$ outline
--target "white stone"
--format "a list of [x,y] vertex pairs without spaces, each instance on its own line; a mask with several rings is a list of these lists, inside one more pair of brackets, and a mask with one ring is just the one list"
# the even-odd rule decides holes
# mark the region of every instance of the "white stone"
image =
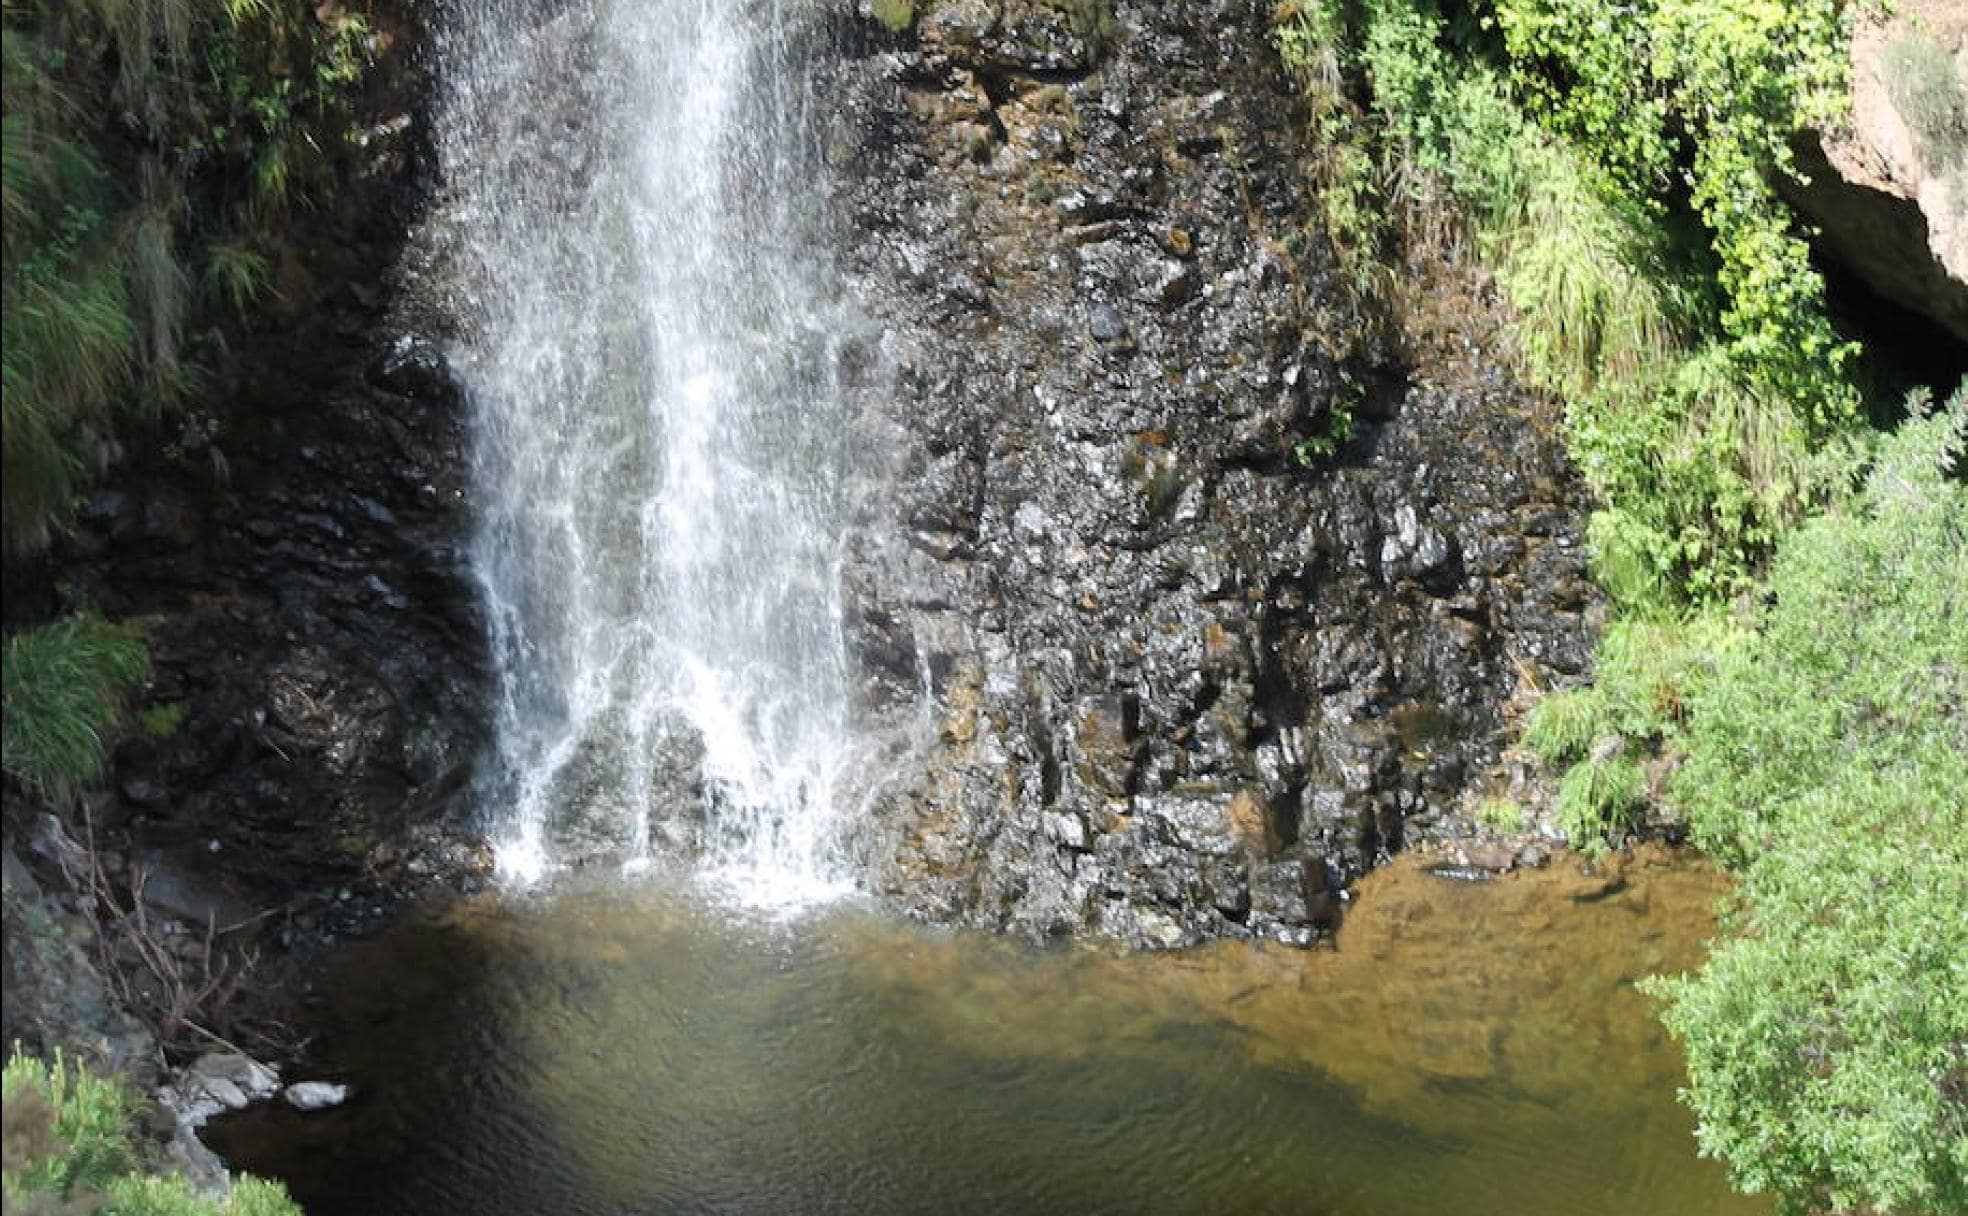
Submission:
[[341,1084],[318,1081],[309,1081],[292,1084],[286,1087],[283,1096],[288,1105],[300,1111],[309,1112],[326,1109],[343,1104],[350,1095],[349,1087]]

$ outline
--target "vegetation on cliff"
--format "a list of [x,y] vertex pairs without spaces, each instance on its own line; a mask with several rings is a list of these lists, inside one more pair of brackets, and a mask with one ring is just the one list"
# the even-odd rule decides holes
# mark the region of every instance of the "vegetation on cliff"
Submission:
[[[0,541],[10,592],[4,659],[4,748],[10,839],[22,807],[69,808],[101,781],[110,747],[127,724],[127,699],[151,674],[146,641],[137,628],[104,620],[44,559],[104,472],[129,448],[154,444],[170,459],[197,459],[222,484],[226,466],[212,443],[221,413],[205,397],[209,379],[253,310],[273,296],[295,215],[345,173],[351,98],[371,53],[368,20],[341,4],[299,5],[253,0],[7,0],[0,12],[0,237],[0,493],[5,499]],[[119,1086],[62,1064],[17,1058],[5,1068],[7,1210],[152,1214],[293,1213],[277,1186],[247,1180],[224,1203],[201,1197],[138,1150],[135,1098]]]
[[4,1096],[4,1161],[0,1161],[0,1188],[8,1212],[47,1214],[92,1212],[101,1216],[298,1216],[299,1210],[279,1184],[247,1176],[238,1179],[224,1198],[198,1193],[182,1176],[160,1172],[157,1162],[146,1159],[147,1148],[137,1126],[142,1114],[139,1098],[121,1083],[96,1076],[58,1055],[51,1064],[16,1053],[9,1060],[0,1081],[0,1096]]
[[1796,1207],[1915,1212],[1968,1203],[1968,1032],[1958,1008],[1968,969],[1960,907],[1968,898],[1968,690],[1968,539],[1957,463],[1967,394],[1887,439],[1868,424],[1906,412],[1863,371],[1864,352],[1836,329],[1805,236],[1777,192],[1797,129],[1834,120],[1843,101],[1847,6],[1833,0],[1719,6],[1686,0],[1494,0],[1448,9],[1428,0],[1295,0],[1280,9],[1277,45],[1301,81],[1323,149],[1312,173],[1328,230],[1361,293],[1397,310],[1403,300],[1384,268],[1400,248],[1474,246],[1515,312],[1525,372],[1567,403],[1567,443],[1600,503],[1591,527],[1596,572],[1620,610],[1603,638],[1593,685],[1548,697],[1527,722],[1526,745],[1561,767],[1558,825],[1582,843],[1625,835],[1652,799],[1742,875],[1737,931],[1700,973],[1662,986],[1669,1023],[1686,1046],[1703,1150],[1725,1158],[1743,1188],[1777,1191]]
[[242,312],[270,291],[282,226],[311,189],[333,174],[338,110],[363,68],[368,27],[362,16],[330,3],[314,11],[247,0],[115,0],[86,6],[10,0],[4,11],[4,264],[4,543],[8,557],[31,555],[68,521],[90,478],[114,454],[124,422],[197,401],[202,348],[216,341],[212,328],[227,316]]
[[1755,627],[1692,692],[1677,745],[1687,755],[1672,788],[1700,843],[1739,872],[1738,929],[1695,975],[1661,984],[1670,1028],[1685,1044],[1703,1148],[1729,1160],[1745,1187],[1778,1190],[1805,1208],[1907,1212],[1968,1211],[1968,858],[1968,486],[1946,476],[1968,443],[1968,395],[1957,396],[1946,411],[1907,424],[1883,446],[1860,491],[1784,540]]
[[[218,423],[199,399],[208,365],[224,356],[225,332],[274,290],[274,271],[292,215],[335,177],[347,102],[367,59],[368,22],[336,3],[308,9],[248,0],[113,0],[87,5],[8,0],[3,13],[4,144],[0,148],[0,344],[0,460],[4,460],[4,522],[0,545],[11,572],[42,553],[68,524],[95,478],[128,442],[153,442],[182,458],[200,449],[220,473],[224,464],[210,444]],[[5,773],[42,798],[77,793],[97,778],[126,693],[148,670],[142,637],[90,615],[86,604],[65,604],[72,614],[9,636],[5,659]]]

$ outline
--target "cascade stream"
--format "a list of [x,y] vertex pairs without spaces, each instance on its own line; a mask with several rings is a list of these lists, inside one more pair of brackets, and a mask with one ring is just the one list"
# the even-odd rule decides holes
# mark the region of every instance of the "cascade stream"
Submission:
[[704,812],[684,829],[707,863],[765,899],[802,898],[841,881],[840,780],[851,745],[838,572],[847,450],[841,438],[838,339],[849,323],[826,262],[807,101],[788,65],[790,6],[681,0],[587,0],[545,19],[508,0],[463,0],[449,22],[440,154],[447,192],[437,230],[457,267],[452,310],[462,332],[451,355],[472,400],[479,524],[471,556],[489,609],[497,680],[498,862],[503,873],[527,881],[574,854],[617,853],[633,865],[650,857],[653,830],[693,788]]

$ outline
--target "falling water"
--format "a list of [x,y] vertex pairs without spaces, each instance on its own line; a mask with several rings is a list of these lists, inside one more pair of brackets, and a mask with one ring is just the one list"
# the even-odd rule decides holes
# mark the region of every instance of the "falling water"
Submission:
[[456,265],[452,312],[461,330],[452,357],[473,402],[480,523],[473,554],[488,608],[498,682],[496,836],[500,869],[522,881],[600,845],[634,864],[649,857],[656,826],[685,823],[709,870],[739,878],[754,896],[799,899],[841,881],[841,780],[851,749],[838,571],[848,459],[837,351],[850,322],[826,261],[812,111],[793,52],[796,6],[755,0],[581,0],[558,6],[511,0],[459,0],[444,45],[446,105],[438,120],[445,191],[436,237]]

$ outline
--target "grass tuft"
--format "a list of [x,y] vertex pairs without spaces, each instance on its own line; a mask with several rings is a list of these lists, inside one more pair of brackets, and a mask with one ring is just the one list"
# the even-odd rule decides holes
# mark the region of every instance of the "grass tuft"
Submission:
[[0,682],[4,687],[4,722],[0,724],[0,765],[8,776],[47,797],[70,797],[101,779],[109,742],[122,722],[127,694],[149,676],[149,654],[138,632],[91,615],[79,615],[18,633],[6,640]]
[[1624,754],[1607,757],[1593,756],[1574,766],[1561,781],[1556,804],[1557,823],[1572,844],[1592,852],[1606,847],[1609,837],[1617,837],[1632,825],[1646,794],[1646,776],[1638,764]]
[[1606,715],[1604,704],[1596,689],[1583,688],[1549,694],[1530,711],[1523,737],[1523,744],[1548,764],[1568,763],[1583,758],[1603,734]]
[[243,319],[250,309],[272,291],[272,268],[266,257],[242,241],[216,243],[207,252],[204,286],[209,298]]

